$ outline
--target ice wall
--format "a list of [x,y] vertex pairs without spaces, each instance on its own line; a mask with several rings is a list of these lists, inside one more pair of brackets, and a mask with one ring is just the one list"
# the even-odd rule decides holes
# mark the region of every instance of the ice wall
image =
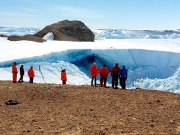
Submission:
[[[20,59],[16,59],[8,61],[0,62],[0,68],[3,68],[10,67],[13,62],[16,61],[16,62],[21,64],[32,63],[39,63],[43,62],[52,63],[58,63],[59,61],[63,61],[68,62],[74,65],[87,74],[88,74],[88,70],[90,66],[93,62],[96,62],[99,69],[105,63],[110,71],[117,61],[121,67],[124,63],[128,69],[129,70],[133,71],[135,75],[134,74],[132,78],[142,78],[147,77],[152,79],[155,78],[159,78],[163,79],[168,77],[174,74],[177,69],[180,62],[180,59],[176,59],[180,57],[180,53],[165,52],[159,51],[148,50],[134,49],[119,49],[113,50],[109,49],[105,50],[97,49],[98,50],[84,49],[76,49],[78,50],[72,49],[74,50],[69,50],[58,52],[54,52],[40,56],[36,56],[27,58]],[[141,72],[138,72],[139,69],[141,69]],[[138,74],[136,72],[137,70]]]

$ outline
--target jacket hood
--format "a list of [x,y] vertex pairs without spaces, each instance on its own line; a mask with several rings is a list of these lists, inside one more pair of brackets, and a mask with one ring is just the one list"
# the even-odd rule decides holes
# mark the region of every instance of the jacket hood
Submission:
[[118,67],[118,63],[115,63],[115,67]]

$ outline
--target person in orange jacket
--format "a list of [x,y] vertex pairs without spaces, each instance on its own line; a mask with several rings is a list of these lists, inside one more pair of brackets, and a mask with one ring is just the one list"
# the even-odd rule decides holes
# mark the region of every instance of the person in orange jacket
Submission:
[[96,85],[96,77],[98,74],[98,68],[96,67],[96,63],[93,63],[89,69],[91,77],[92,77],[91,84],[92,87],[93,85],[93,80],[94,82],[95,87]]
[[118,78],[120,70],[119,65],[118,63],[115,63],[115,65],[112,69],[111,73],[112,79],[112,87],[116,89],[118,89],[117,85],[118,87]]
[[29,71],[28,69],[28,73],[29,79],[30,77],[29,83],[33,83],[33,81],[35,74],[33,68],[34,67],[30,67]]
[[[109,73],[108,69],[105,64],[100,68],[100,72],[99,70],[100,74],[100,85],[102,88],[102,86],[106,87],[107,78]],[[103,85],[103,83],[104,83],[104,84]]]
[[67,79],[66,70],[64,68],[61,72],[61,76],[62,84],[66,84]]
[[15,61],[13,65],[12,63],[12,73],[13,83],[16,83],[17,81],[17,75],[18,71],[16,66],[16,62]]

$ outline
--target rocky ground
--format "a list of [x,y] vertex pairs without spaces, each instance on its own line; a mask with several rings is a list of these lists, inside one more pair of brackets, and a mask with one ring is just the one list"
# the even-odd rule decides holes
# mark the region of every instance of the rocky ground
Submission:
[[[131,90],[127,90],[97,87],[68,85],[46,84],[30,84],[26,82],[20,83],[13,83],[10,81],[0,81],[0,134],[5,135],[24,135],[28,134],[37,135],[72,135],[107,135],[130,134],[180,134],[180,94],[176,94],[168,92],[145,90],[139,89]],[[6,105],[5,102],[11,99],[15,99],[19,101],[19,104],[15,105]]]

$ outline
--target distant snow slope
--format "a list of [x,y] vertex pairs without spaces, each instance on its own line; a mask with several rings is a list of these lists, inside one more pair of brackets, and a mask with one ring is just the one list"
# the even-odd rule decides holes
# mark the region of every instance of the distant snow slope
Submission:
[[40,29],[41,28],[33,28],[19,27],[20,28],[12,27],[0,27],[0,34],[7,35],[8,36],[12,35],[16,35],[20,36],[28,34],[33,34],[37,33]]
[[106,29],[102,30],[98,30],[100,31],[96,30],[94,31],[96,39],[103,39],[101,38],[110,39],[175,39],[180,38],[180,31],[176,30],[164,30],[160,31],[156,30],[134,30],[118,29]]
[[[180,38],[180,31],[178,30],[137,30],[119,29],[94,29],[96,30],[92,30],[95,35],[95,38],[98,39],[175,39]],[[39,29],[41,28],[27,28],[19,27],[21,28],[7,27],[0,27],[0,34],[3,34],[8,36],[11,35],[17,35],[21,36],[27,34],[34,34],[41,30]],[[48,38],[47,41],[48,39],[52,40],[52,38]]]

